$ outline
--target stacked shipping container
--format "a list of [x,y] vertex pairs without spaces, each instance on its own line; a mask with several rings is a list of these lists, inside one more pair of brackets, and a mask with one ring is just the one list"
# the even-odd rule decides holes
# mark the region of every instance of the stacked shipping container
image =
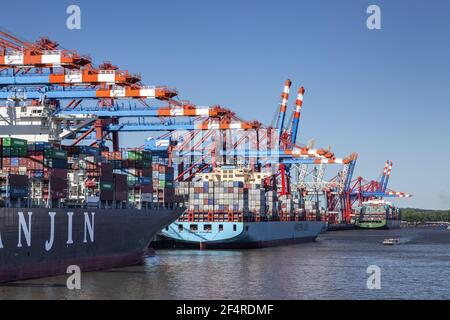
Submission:
[[277,193],[266,192],[265,188],[258,184],[249,184],[237,181],[198,181],[194,182],[178,182],[176,190],[178,195],[182,196],[188,200],[188,213],[203,217],[205,213],[209,213],[209,219],[218,217],[222,219],[228,220],[231,213],[234,218],[241,219],[255,220],[266,219],[272,219],[278,214],[273,205],[270,210],[266,203],[267,199],[269,199],[268,194],[275,194]]
[[0,196],[4,199],[26,198],[30,199],[34,205],[42,205],[49,201],[74,205],[84,202],[98,202],[119,206],[128,205],[141,207],[155,201],[170,203],[175,202],[173,182],[174,173],[172,168],[160,163],[155,164],[155,173],[153,173],[152,158],[151,152],[142,150],[127,150],[112,152],[89,146],[65,146],[61,148],[46,142],[29,143],[25,140],[12,138],[0,138],[1,161],[0,184]]
[[170,203],[175,201],[174,176],[174,168],[160,163],[154,163],[152,167],[153,167],[153,173],[152,177],[153,183],[153,201],[156,202]]
[[[317,220],[317,210],[304,210],[300,208],[299,201],[294,201],[293,195],[281,195],[276,191],[267,186],[263,182],[265,175],[259,179],[253,175],[247,174],[242,170],[229,169],[227,168],[222,171],[219,169],[209,173],[205,173],[199,176],[203,180],[192,182],[177,182],[176,194],[183,197],[188,203],[188,211],[182,216],[181,221],[268,221]],[[243,181],[230,181],[230,175],[233,180],[240,179]]]
[[141,150],[130,150],[122,152],[122,158],[123,162],[122,167],[127,171],[128,197],[129,201],[140,203],[148,203],[152,202],[152,193],[153,189],[152,184],[152,158],[150,152]]

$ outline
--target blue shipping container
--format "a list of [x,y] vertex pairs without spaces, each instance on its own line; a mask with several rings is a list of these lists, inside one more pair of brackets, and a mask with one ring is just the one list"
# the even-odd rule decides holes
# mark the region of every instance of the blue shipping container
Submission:
[[140,177],[140,183],[143,185],[147,185],[151,184],[152,180],[150,177]]
[[28,187],[22,187],[10,186],[9,189],[9,195],[12,197],[24,197],[28,195]]

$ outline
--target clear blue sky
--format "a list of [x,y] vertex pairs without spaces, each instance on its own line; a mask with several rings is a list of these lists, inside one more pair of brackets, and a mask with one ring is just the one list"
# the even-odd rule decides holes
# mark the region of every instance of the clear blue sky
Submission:
[[[304,143],[313,137],[319,146],[331,145],[336,154],[344,156],[356,150],[360,155],[355,174],[376,178],[387,158],[395,162],[389,186],[394,189],[414,193],[414,199],[401,201],[402,206],[450,209],[450,109],[450,1],[298,1],[72,1],[15,1],[9,2],[2,14],[2,26],[27,39],[33,40],[44,34],[58,41],[66,48],[90,54],[97,63],[110,60],[124,69],[142,73],[144,82],[149,85],[164,84],[178,88],[181,97],[201,105],[220,104],[231,108],[248,120],[257,119],[268,125],[273,116],[284,80],[291,77],[294,93],[301,84],[306,88],[299,140]],[[66,28],[66,6],[77,3],[82,9],[82,29],[74,32]],[[366,27],[366,8],[371,4],[380,5],[382,14],[382,30],[369,31]],[[292,110],[295,97],[289,102]]]

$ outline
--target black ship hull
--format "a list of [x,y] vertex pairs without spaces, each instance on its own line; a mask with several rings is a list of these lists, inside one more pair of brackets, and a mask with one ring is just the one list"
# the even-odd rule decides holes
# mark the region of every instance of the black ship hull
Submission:
[[90,209],[0,208],[0,283],[63,274],[67,273],[67,268],[72,265],[78,266],[82,272],[108,269],[136,264],[141,262],[153,237],[165,226],[177,219],[184,209],[180,207],[170,209]]

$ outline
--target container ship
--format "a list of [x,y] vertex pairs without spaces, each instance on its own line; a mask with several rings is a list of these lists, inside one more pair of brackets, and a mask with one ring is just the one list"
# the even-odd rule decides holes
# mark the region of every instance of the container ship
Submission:
[[[173,186],[169,187],[169,180],[173,178],[173,169],[161,163],[153,163],[151,152],[139,150],[123,150],[111,153],[107,149],[88,146],[73,146],[67,147],[47,142],[30,142],[24,139],[4,137],[0,139],[1,162],[0,179],[0,282],[16,281],[31,278],[65,274],[69,265],[76,265],[84,272],[136,264],[141,262],[154,235],[178,217],[185,209],[181,200],[175,196]],[[161,173],[165,182],[164,189],[154,184]]]
[[356,221],[356,225],[360,228],[365,229],[387,229],[400,228],[401,222],[401,214],[400,209],[393,206],[390,202],[383,200],[368,200],[370,201],[363,202],[360,210],[359,215]]
[[[34,42],[27,41],[0,28],[0,282],[63,274],[69,265],[77,265],[82,272],[130,265],[141,262],[154,235],[165,226],[172,222],[185,210],[183,202],[175,196],[173,184],[173,170],[165,158],[139,148],[123,149],[119,142],[119,133],[124,128],[120,125],[122,117],[157,117],[171,110],[164,107],[160,113],[146,105],[145,100],[157,99],[166,101],[177,95],[177,91],[163,86],[146,86],[142,84],[140,76],[120,69],[109,61],[96,65],[89,56],[62,47],[45,36]],[[132,102],[138,100],[146,106],[139,109]]]
[[202,249],[218,249],[257,248],[313,241],[325,229],[325,223],[317,211],[301,209],[291,195],[279,195],[276,190],[265,185],[265,181],[268,177],[264,173],[256,172],[232,166],[223,166],[208,173],[202,173],[195,176],[199,181],[189,182],[178,182],[177,193],[185,198],[188,203],[188,209],[179,219],[161,231],[164,236],[174,241],[176,246],[187,247],[194,247]]

